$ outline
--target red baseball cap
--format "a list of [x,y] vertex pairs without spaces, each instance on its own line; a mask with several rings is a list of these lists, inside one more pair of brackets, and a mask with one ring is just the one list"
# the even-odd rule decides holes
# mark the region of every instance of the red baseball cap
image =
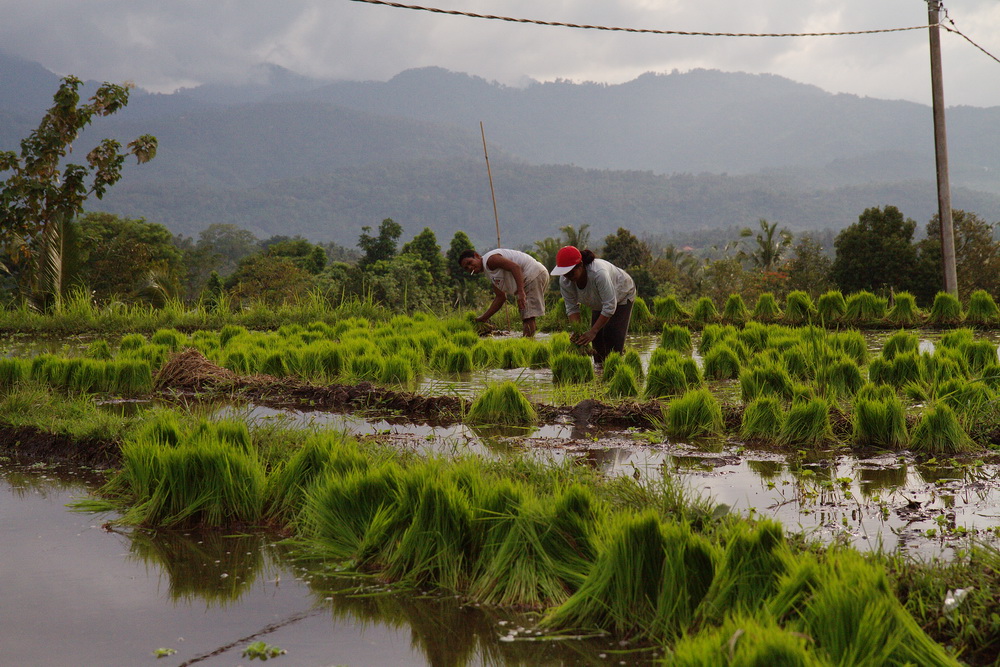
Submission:
[[582,256],[580,251],[574,246],[565,246],[558,251],[556,257],[556,267],[551,271],[551,275],[557,276],[561,276],[571,271],[574,267],[582,262]]

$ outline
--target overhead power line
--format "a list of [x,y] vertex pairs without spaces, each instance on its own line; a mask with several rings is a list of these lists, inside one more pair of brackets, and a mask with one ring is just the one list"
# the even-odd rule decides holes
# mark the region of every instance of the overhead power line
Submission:
[[[851,31],[791,33],[744,33],[668,30],[580,24],[484,14],[416,5],[403,4],[386,0],[353,0],[351,1],[403,9],[474,18],[556,27],[605,31],[665,35],[720,37],[812,37],[858,35],[899,32],[927,29],[928,25]],[[942,25],[944,29],[952,30]]]
[[[715,37],[787,38],[841,36],[878,34],[921,30],[928,29],[928,25],[848,31],[785,33],[710,32],[706,31],[690,31],[638,28],[583,24],[522,18],[470,12],[394,2],[387,0],[350,0],[352,1],[395,8],[474,18],[544,26],[616,32],[663,35]],[[938,27],[961,37],[990,58],[1000,63],[1000,59],[957,29],[949,18],[950,26],[938,22]]]

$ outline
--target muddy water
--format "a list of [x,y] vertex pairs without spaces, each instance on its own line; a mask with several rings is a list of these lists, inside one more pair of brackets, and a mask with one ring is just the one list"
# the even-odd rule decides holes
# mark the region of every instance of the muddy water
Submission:
[[[499,615],[446,598],[396,595],[358,581],[326,578],[299,568],[265,535],[122,534],[101,528],[111,516],[70,511],[65,505],[86,495],[94,480],[83,471],[19,467],[8,462],[0,464],[0,642],[0,665],[219,665],[255,664],[242,657],[242,650],[257,640],[285,650],[279,665],[509,666],[520,665],[649,665],[653,655],[631,652],[609,642],[539,641],[531,629],[533,618]],[[177,652],[158,661],[153,651],[172,648]]]

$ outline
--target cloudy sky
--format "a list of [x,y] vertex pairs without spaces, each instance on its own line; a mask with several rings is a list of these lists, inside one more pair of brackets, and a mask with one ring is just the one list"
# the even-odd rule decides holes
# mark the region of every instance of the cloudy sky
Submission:
[[[340,0],[0,0],[0,50],[40,63],[56,73],[117,82],[131,81],[146,89],[163,92],[201,83],[245,80],[259,63],[272,63],[311,77],[345,80],[385,80],[408,68],[434,65],[514,86],[529,78],[620,83],[646,72],[686,71],[696,68],[776,74],[831,91],[930,104],[928,38],[927,29],[862,36],[795,38],[743,38],[646,35],[538,26],[436,14]],[[783,33],[875,30],[926,25],[927,7],[925,0],[710,0],[403,0],[408,4],[549,21],[648,29],[716,32]],[[945,93],[947,105],[1000,106],[1000,63],[958,35],[942,31]],[[1000,0],[950,0],[944,6],[955,27],[995,57],[1000,57]]]

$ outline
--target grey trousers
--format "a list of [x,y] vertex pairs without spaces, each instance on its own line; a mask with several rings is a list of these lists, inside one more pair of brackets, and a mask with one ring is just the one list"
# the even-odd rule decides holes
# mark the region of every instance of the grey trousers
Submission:
[[[602,363],[610,352],[616,351],[622,354],[630,321],[633,304],[632,300],[617,305],[616,311],[605,325],[596,335],[592,342],[595,352],[594,363]],[[599,311],[592,314],[592,326],[600,315]]]

